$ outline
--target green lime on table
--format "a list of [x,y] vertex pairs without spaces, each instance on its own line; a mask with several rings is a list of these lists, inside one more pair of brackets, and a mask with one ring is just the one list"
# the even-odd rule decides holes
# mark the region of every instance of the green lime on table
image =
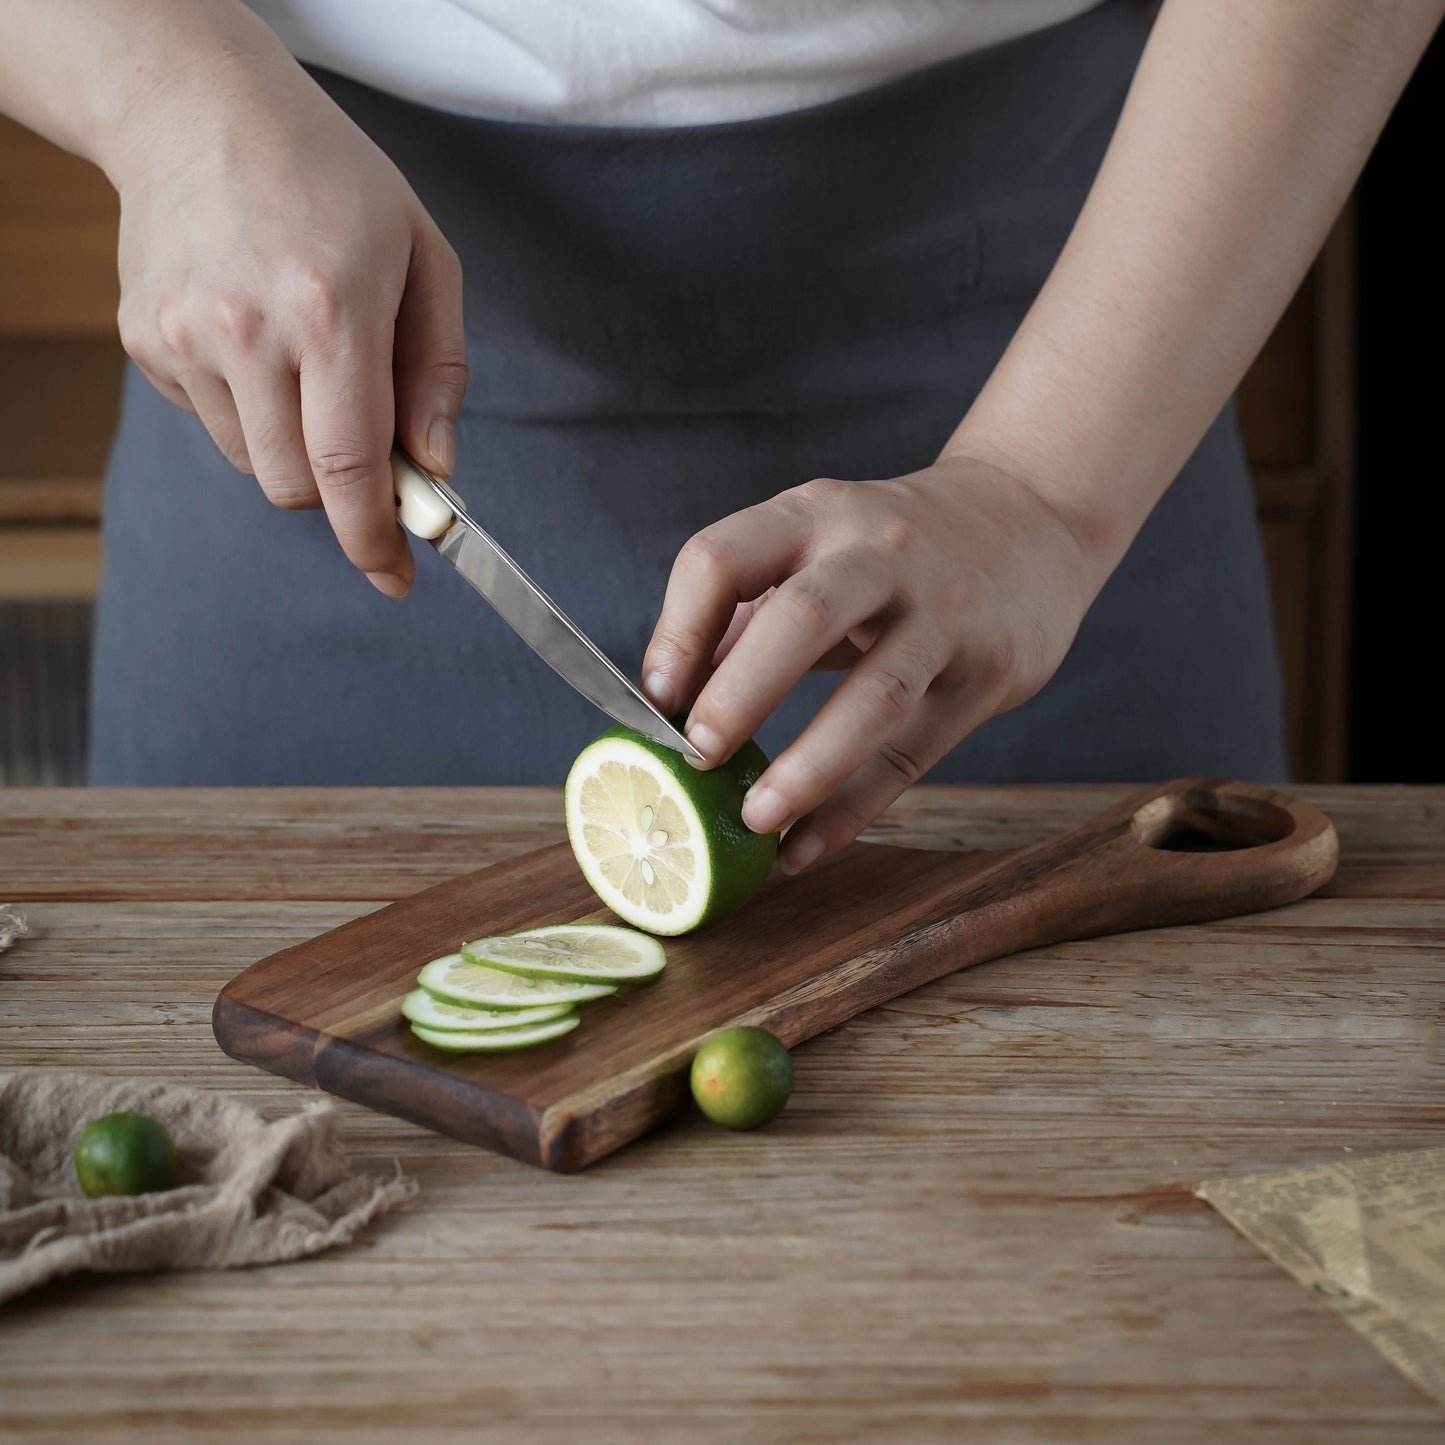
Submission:
[[81,1189],[87,1197],[130,1196],[168,1190],[175,1185],[176,1149],[170,1134],[160,1122],[144,1114],[123,1112],[105,1115],[90,1122],[81,1132],[74,1147],[74,1163]]
[[782,1042],[764,1028],[739,1026],[720,1031],[705,1042],[693,1059],[690,1078],[693,1096],[704,1114],[714,1122],[737,1131],[756,1128],[772,1120],[785,1107],[793,1087],[794,1073],[791,1057]]
[[686,762],[680,753],[620,725],[602,734],[578,755],[565,782],[565,811],[569,840],[583,874],[602,902],[627,923],[657,935],[671,936],[689,932],[742,906],[764,882],[777,855],[778,834],[756,835],[741,821],[742,800],[769,763],[758,745],[749,741],[721,766],[703,772]]

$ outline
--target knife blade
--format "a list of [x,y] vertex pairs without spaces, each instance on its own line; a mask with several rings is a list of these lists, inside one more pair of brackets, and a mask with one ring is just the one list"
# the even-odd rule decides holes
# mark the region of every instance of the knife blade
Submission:
[[391,459],[399,519],[409,532],[426,542],[468,582],[535,653],[578,692],[616,720],[697,762],[703,757],[580,628],[468,513],[465,503],[453,489],[396,448]]

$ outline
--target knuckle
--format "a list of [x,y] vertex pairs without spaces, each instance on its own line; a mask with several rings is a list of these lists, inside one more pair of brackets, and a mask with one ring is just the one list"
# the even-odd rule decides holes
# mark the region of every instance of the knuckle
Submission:
[[428,369],[428,380],[431,387],[453,404],[459,402],[466,391],[469,379],[469,367],[464,348],[433,359]]
[[122,347],[127,354],[139,362],[147,362],[154,351],[154,340],[151,327],[144,321],[139,306],[123,297],[117,311],[117,330]]
[[993,635],[987,642],[977,646],[974,655],[974,672],[979,682],[985,687],[996,688],[1007,684],[1015,675],[1018,658],[1018,649],[1012,637],[1002,632]]
[[234,350],[246,354],[253,352],[262,337],[265,326],[265,311],[251,298],[238,293],[222,293],[215,298],[212,305],[214,329]]
[[864,673],[859,680],[866,691],[874,711],[893,717],[902,716],[910,710],[920,691],[915,677],[905,669],[886,666],[879,666]]
[[278,509],[290,511],[314,509],[320,504],[314,483],[293,477],[270,477],[261,480],[261,487],[268,500]]
[[660,619],[647,650],[647,670],[670,671],[686,662],[703,648],[704,642],[700,632],[667,619]]
[[835,602],[825,590],[811,583],[792,579],[774,594],[772,605],[783,608],[790,623],[796,627],[810,631],[826,631],[834,621],[837,610]]
[[340,327],[344,313],[343,289],[334,275],[328,269],[313,263],[304,263],[298,267],[293,282],[298,312],[311,330],[330,333]]
[[720,581],[730,576],[731,571],[726,546],[718,536],[709,529],[694,534],[683,546],[679,554],[679,566],[710,581]]
[[913,750],[896,741],[885,743],[879,750],[877,756],[887,777],[900,785],[899,791],[917,781],[925,770],[926,765],[921,757]]
[[794,491],[797,495],[811,510],[827,510],[841,500],[851,489],[851,484],[829,477],[818,477],[805,483]]
[[158,304],[150,330],[165,352],[181,363],[188,364],[195,359],[194,330],[185,306],[173,300],[169,300]]
[[367,481],[377,474],[380,459],[372,447],[353,441],[338,441],[311,447],[308,458],[318,485],[340,491],[345,490]]
[[912,556],[919,540],[918,531],[913,523],[895,515],[889,515],[875,526],[872,533],[873,548],[887,560],[894,563],[902,562]]

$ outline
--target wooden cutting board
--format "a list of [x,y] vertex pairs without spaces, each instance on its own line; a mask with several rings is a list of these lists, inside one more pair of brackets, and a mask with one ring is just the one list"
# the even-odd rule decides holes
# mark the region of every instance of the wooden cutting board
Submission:
[[1193,779],[1142,792],[1067,835],[1009,852],[954,853],[857,843],[795,879],[776,877],[739,913],[691,937],[666,940],[669,964],[660,980],[582,1007],[583,1024],[564,1038],[518,1054],[458,1056],[436,1052],[412,1038],[398,1008],[422,964],[471,938],[559,922],[616,921],[585,884],[566,843],[545,848],[448,881],[264,959],[234,979],[216,1000],[212,1027],[223,1050],[238,1059],[554,1171],[578,1170],[645,1132],[685,1101],[690,1057],[711,1032],[742,1022],[768,1027],[790,1047],[882,1002],[950,972],[1033,947],[1120,931],[1208,920],[1276,906],[1304,897],[1332,877],[1339,851],[1333,825],[1318,809],[1263,787]]

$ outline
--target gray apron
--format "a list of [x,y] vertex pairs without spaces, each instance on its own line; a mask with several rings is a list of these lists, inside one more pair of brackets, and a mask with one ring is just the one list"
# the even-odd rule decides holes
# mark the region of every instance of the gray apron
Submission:
[[[636,672],[679,546],[704,524],[814,477],[888,478],[928,465],[980,389],[1052,266],[1097,170],[1147,33],[1144,7],[1116,0],[1067,23],[837,102],[775,118],[706,127],[638,130],[503,123],[444,115],[322,72],[317,78],[405,173],[464,262],[471,383],[459,427],[457,485],[474,513],[619,663]],[[91,778],[97,784],[553,784],[606,720],[540,663],[427,548],[419,548],[416,588],[401,604],[381,597],[344,560],[322,514],[280,512],[221,458],[197,420],[171,407],[132,369],[106,483],[105,566],[94,655]],[[1089,613],[1062,670],[1030,703],[980,729],[933,770],[934,781],[1149,780],[1194,772],[1270,780],[1284,776],[1278,669],[1251,486],[1231,409],[1218,419]],[[772,754],[799,731],[837,678],[815,673],[784,701],[759,737]]]

